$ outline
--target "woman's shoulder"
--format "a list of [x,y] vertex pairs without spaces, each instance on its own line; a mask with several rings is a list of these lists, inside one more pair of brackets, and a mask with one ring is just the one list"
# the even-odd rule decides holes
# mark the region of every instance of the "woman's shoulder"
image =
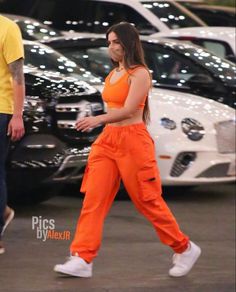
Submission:
[[128,71],[130,74],[135,73],[135,72],[138,73],[138,72],[140,73],[144,73],[144,74],[148,72],[149,74],[149,70],[146,66],[142,65],[133,65],[135,66],[131,66]]
[[150,78],[150,74],[149,70],[146,66],[142,65],[135,65],[137,66],[132,66],[128,71],[129,74],[133,76],[148,77]]
[[138,66],[133,67],[131,71],[129,71],[129,83],[134,81],[139,83],[142,82],[143,84],[146,83],[150,84],[150,87],[152,81],[151,74],[149,70],[146,66],[142,65],[138,65]]

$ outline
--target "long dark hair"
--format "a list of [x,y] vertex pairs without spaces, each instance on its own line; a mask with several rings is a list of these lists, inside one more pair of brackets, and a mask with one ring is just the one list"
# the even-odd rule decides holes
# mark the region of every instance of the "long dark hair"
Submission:
[[[115,24],[108,29],[106,33],[106,38],[108,41],[108,36],[112,31],[116,34],[120,43],[124,50],[124,66],[126,70],[133,68],[140,65],[144,66],[149,71],[144,59],[144,53],[141,42],[139,36],[138,30],[134,26],[127,22],[119,22],[121,23]],[[145,102],[143,114],[143,120],[147,125],[150,121],[150,113],[148,99],[148,95]],[[117,67],[119,63],[112,60],[112,63]],[[151,73],[150,76],[151,80]]]

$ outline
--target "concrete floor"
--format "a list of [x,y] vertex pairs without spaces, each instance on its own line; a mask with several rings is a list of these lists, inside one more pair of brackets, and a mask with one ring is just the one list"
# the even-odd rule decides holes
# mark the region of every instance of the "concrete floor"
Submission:
[[16,212],[16,217],[9,227],[4,238],[5,245],[7,250],[5,254],[0,256],[0,292],[52,292],[56,291],[71,292],[155,292],[231,292],[235,291],[235,202],[233,185],[205,186],[196,188],[183,194],[173,194],[165,195],[168,205],[174,213],[183,231],[191,236],[191,239],[200,245],[202,249],[202,255],[195,267],[188,276],[177,279],[170,278],[167,273],[171,265],[172,250],[160,243],[149,223],[136,211],[130,201],[115,201],[112,209],[105,223],[103,244],[98,257],[94,263],[94,276],[90,279],[83,279],[59,276],[52,271],[53,265],[63,262],[68,254],[68,248],[70,240],[65,240],[48,239],[44,241],[36,238],[36,230],[32,230],[32,218],[54,220],[55,230],[60,232],[69,231],[72,237],[74,231],[76,220],[81,208],[81,199],[73,197],[56,197],[40,205],[32,207],[17,207]]

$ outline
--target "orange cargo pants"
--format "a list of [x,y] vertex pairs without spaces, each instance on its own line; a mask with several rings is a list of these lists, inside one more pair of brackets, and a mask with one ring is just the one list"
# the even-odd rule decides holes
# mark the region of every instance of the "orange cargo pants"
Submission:
[[176,253],[181,253],[187,248],[189,239],[181,232],[175,219],[162,197],[161,182],[160,177],[155,158],[155,150],[153,141],[148,132],[144,123],[125,126],[117,126],[107,125],[92,146],[84,176],[81,188],[81,192],[85,193],[82,209],[78,222],[75,235],[70,248],[71,254],[78,255],[89,263],[96,257],[101,243],[104,220],[112,204],[120,185],[121,178],[129,195],[136,207],[153,225],[162,243],[169,245]]

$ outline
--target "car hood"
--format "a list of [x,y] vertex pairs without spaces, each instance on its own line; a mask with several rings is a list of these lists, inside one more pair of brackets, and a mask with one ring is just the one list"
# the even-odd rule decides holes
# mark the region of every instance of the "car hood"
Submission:
[[39,95],[45,98],[50,98],[60,96],[82,95],[80,96],[88,95],[92,95],[98,92],[96,88],[83,81],[79,81],[76,78],[59,75],[55,73],[51,72],[45,72],[34,68],[30,68],[24,65],[24,70],[26,86],[26,95],[39,96]]
[[226,105],[219,103],[213,100],[201,97],[196,95],[169,90],[153,88],[149,98],[150,102],[151,118],[155,120],[161,117],[166,116],[170,116],[180,119],[188,117],[191,118],[195,118],[200,121],[204,121],[207,123],[216,123],[222,121],[235,119],[235,110],[231,108]]
[[189,28],[184,28],[172,30],[165,32],[156,33],[150,36],[153,37],[192,37],[201,38],[216,39],[227,42],[230,45],[236,55],[236,49],[235,40],[236,32],[235,28],[227,27],[193,27]]

